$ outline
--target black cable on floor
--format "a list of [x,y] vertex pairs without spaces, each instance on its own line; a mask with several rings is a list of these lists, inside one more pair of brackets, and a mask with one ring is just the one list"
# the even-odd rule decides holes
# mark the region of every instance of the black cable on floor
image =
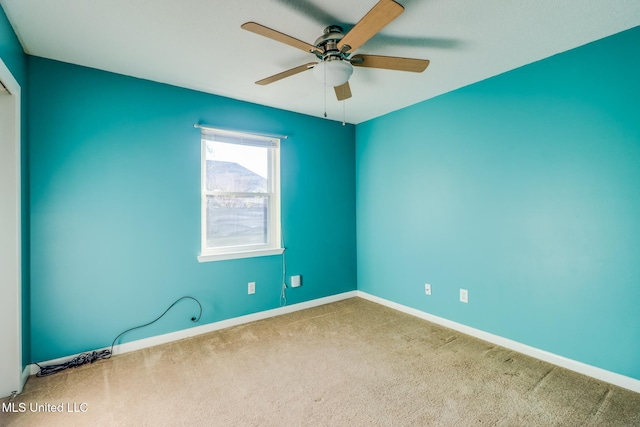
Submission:
[[179,302],[184,299],[190,299],[196,302],[199,307],[199,313],[197,317],[192,317],[191,322],[197,322],[200,320],[202,313],[202,306],[196,298],[189,296],[183,296],[170,305],[161,315],[152,321],[145,324],[127,329],[116,336],[111,345],[111,349],[106,349],[99,351],[94,351],[90,353],[84,353],[77,356],[69,361],[60,364],[45,366],[40,366],[38,363],[32,362],[41,369],[35,376],[41,377],[48,376],[70,368],[74,368],[89,363],[93,363],[98,360],[103,359],[109,359],[113,354],[113,349],[116,342],[121,336],[131,331],[151,325],[160,319],[172,308]]

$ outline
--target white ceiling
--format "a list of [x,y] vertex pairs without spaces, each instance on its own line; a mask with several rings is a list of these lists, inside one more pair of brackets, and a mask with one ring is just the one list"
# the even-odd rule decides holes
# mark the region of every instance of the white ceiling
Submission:
[[[160,82],[321,117],[324,112],[324,89],[310,70],[266,86],[254,85],[255,81],[316,59],[313,55],[240,29],[242,22],[254,21],[312,44],[328,24],[340,24],[348,31],[378,0],[1,0],[0,1],[25,50],[29,54]],[[431,65],[421,74],[356,67],[350,81],[353,97],[345,102],[346,122],[358,123],[627,29],[640,25],[640,0],[398,0],[406,11],[357,51],[362,53],[431,59]],[[327,96],[328,119],[342,120],[344,110],[330,87]]]

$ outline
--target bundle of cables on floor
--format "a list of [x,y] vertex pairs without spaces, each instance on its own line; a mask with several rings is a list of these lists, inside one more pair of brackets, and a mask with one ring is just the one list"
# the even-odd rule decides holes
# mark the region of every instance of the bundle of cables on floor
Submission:
[[199,313],[197,317],[191,317],[191,322],[198,322],[202,315],[202,306],[196,298],[189,296],[183,296],[170,305],[162,314],[155,319],[145,324],[130,328],[122,332],[116,336],[111,345],[110,349],[106,349],[99,351],[94,351],[90,353],[83,353],[64,363],[45,366],[41,366],[33,361],[40,369],[36,376],[41,377],[48,376],[70,368],[75,368],[86,364],[93,363],[98,360],[111,358],[116,341],[122,336],[127,333],[150,325],[159,320],[180,301],[186,299],[190,299],[196,302],[199,307]]

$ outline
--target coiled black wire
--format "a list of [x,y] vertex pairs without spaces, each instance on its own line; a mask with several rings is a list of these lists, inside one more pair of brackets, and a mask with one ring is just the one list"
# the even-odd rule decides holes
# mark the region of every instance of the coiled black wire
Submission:
[[38,377],[42,377],[51,375],[60,372],[69,368],[75,368],[88,363],[93,363],[98,360],[103,359],[109,359],[113,354],[113,349],[117,340],[126,333],[151,325],[160,319],[179,302],[184,299],[190,299],[196,302],[199,307],[199,313],[197,317],[192,317],[191,322],[197,322],[200,320],[202,313],[202,306],[196,298],[189,296],[183,296],[170,305],[162,314],[155,319],[145,324],[130,328],[122,332],[116,336],[111,345],[110,349],[106,349],[99,351],[94,351],[90,353],[83,353],[64,363],[46,366],[40,366],[38,363],[32,362],[41,369],[36,375]]

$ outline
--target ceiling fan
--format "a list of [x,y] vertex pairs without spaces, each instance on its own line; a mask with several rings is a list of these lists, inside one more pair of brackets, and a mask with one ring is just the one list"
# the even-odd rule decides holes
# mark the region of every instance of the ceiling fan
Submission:
[[339,25],[330,25],[324,29],[324,34],[317,39],[313,45],[254,22],[248,22],[242,25],[243,29],[308,52],[314,54],[321,62],[310,62],[257,81],[257,85],[266,85],[311,69],[319,80],[334,88],[338,100],[345,100],[352,96],[348,81],[353,71],[352,66],[416,72],[423,72],[429,64],[429,60],[386,56],[358,54],[350,57],[351,53],[360,47],[403,12],[405,7],[392,0],[379,0],[377,4],[349,31],[345,34]]

